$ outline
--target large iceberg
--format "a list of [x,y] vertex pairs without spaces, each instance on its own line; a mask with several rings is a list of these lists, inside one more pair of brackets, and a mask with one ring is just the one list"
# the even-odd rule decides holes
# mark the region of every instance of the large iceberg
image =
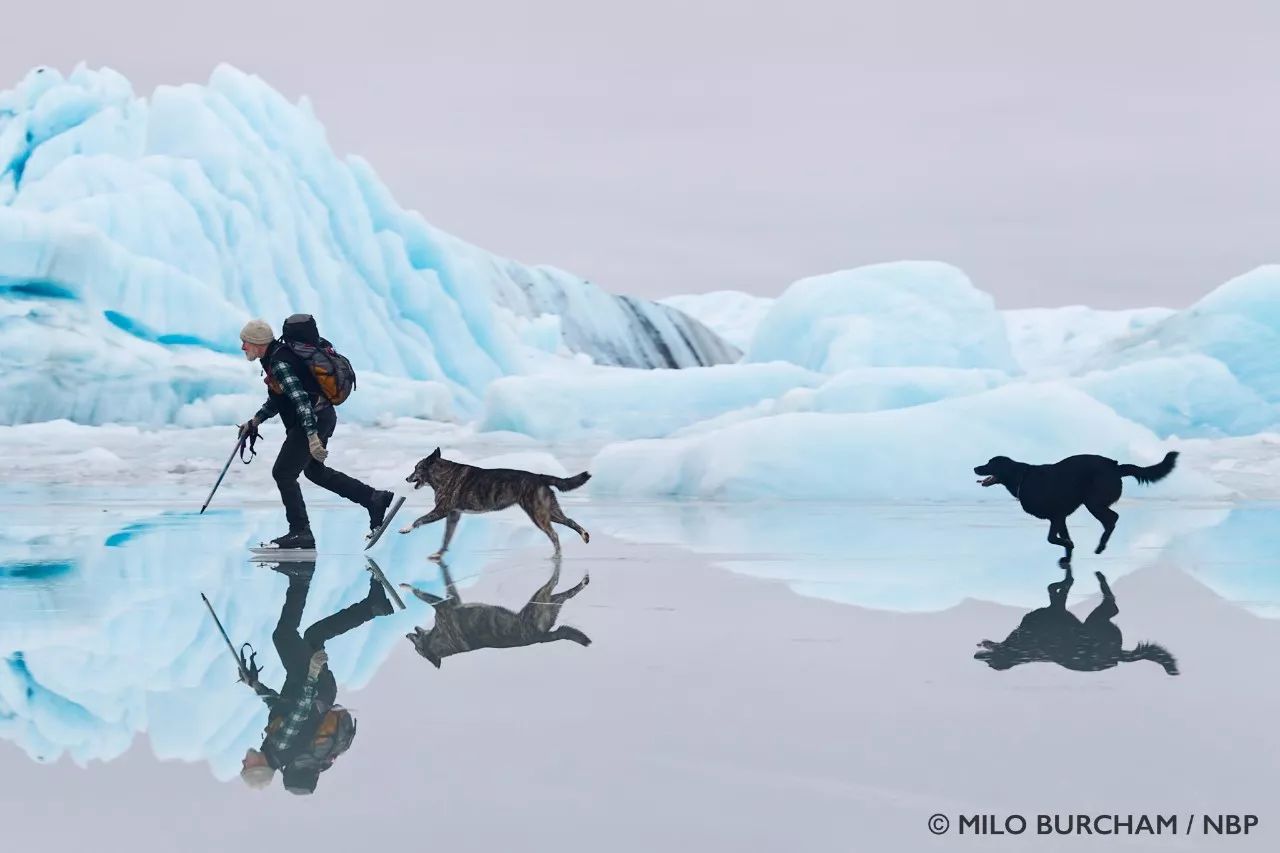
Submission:
[[873,265],[794,282],[772,306],[757,327],[745,357],[749,362],[786,361],[829,374],[856,367],[898,366],[987,368],[1012,371],[1016,369],[1003,324],[991,297],[973,286],[964,273],[947,264],[931,262],[899,262]]
[[668,297],[659,300],[662,304],[669,305],[698,320],[728,342],[741,350],[747,350],[758,325],[773,306],[775,299],[728,290],[694,294],[687,294]]
[[259,378],[239,360],[237,330],[252,315],[277,323],[296,310],[311,313],[369,381],[357,417],[375,411],[429,417],[475,415],[487,383],[553,357],[576,356],[600,364],[645,368],[704,366],[736,360],[739,350],[670,306],[607,294],[589,282],[551,267],[525,267],[468,245],[400,208],[363,159],[336,157],[305,99],[295,106],[255,77],[221,65],[206,85],[160,86],[148,100],[136,97],[127,81],[114,72],[79,67],[66,78],[54,69],[38,68],[0,98],[0,368],[5,378],[0,424],[63,417],[85,422],[191,423],[226,408],[209,403],[220,395],[253,393]]
[[[503,259],[443,232],[399,207],[365,161],[335,156],[306,101],[293,105],[255,78],[223,65],[204,86],[161,87],[145,100],[112,71],[37,69],[0,101],[0,425],[68,421],[191,428],[235,424],[256,408],[262,395],[258,371],[238,354],[237,330],[246,318],[309,311],[356,364],[361,388],[343,408],[344,420],[369,426],[407,417],[450,422],[466,430],[571,448],[576,460],[593,465],[596,493],[737,498],[986,499],[954,477],[995,452],[1048,463],[1076,451],[1156,458],[1189,442],[1261,437],[1280,427],[1280,373],[1272,356],[1280,333],[1280,266],[1262,267],[1222,285],[1191,307],[1098,311],[1082,306],[1002,312],[960,269],[934,260],[882,263],[800,279],[774,299],[726,291],[646,301],[610,294],[568,272]],[[1177,493],[1217,497],[1240,490],[1182,470]],[[75,460],[76,474],[109,470],[121,457],[110,454]],[[400,469],[406,459],[375,461],[377,471]]]
[[1280,371],[1277,367],[1276,353],[1280,345],[1280,263],[1260,267],[1223,283],[1187,309],[1174,313],[1096,352],[1089,366],[1100,367],[1139,362],[1158,357],[1203,356],[1220,361],[1238,382],[1269,403],[1280,403]]
[[[1003,490],[976,487],[972,468],[999,454],[1032,463],[1050,462],[1075,453],[1097,453],[1137,464],[1155,464],[1168,449],[1156,435],[1076,389],[1052,383],[1010,385],[908,408],[859,414],[791,413],[754,418],[696,435],[615,443],[603,449],[592,462],[594,493],[643,498],[690,496],[719,500],[749,500],[767,498],[881,502],[987,501],[1008,498]],[[1158,485],[1126,489],[1130,495],[1160,497],[1225,498],[1230,492],[1202,474],[1184,471]]]

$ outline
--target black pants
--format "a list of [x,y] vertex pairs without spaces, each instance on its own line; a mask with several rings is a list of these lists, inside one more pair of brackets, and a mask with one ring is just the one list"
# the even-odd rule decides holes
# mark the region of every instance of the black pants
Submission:
[[[301,474],[315,484],[352,502],[368,507],[375,492],[373,488],[316,460],[311,456],[307,434],[300,424],[287,424],[286,436],[272,470],[284,504],[290,533],[309,530],[309,521],[298,478]],[[316,412],[317,429],[322,444],[326,446],[336,427],[336,415],[331,406]]]
[[[280,692],[281,696],[293,696],[299,691],[306,679],[311,657],[316,651],[322,649],[327,641],[354,629],[375,618],[378,614],[373,608],[373,590],[378,581],[371,581],[369,594],[362,600],[338,611],[316,622],[300,634],[299,627],[309,589],[309,579],[291,577],[278,623],[271,638],[287,674]],[[336,686],[331,672],[326,668],[319,683],[318,696],[327,704],[332,704],[336,696]]]

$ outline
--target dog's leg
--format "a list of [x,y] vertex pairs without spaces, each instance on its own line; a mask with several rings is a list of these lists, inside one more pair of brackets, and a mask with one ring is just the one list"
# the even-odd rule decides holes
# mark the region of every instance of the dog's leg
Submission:
[[584,543],[589,543],[590,539],[589,533],[584,529],[575,521],[565,515],[553,492],[550,503],[551,513],[550,520],[554,523],[562,525],[574,530],[579,534]]
[[402,534],[407,534],[418,527],[436,522],[444,518],[448,515],[448,510],[438,504],[431,512],[417,519],[409,525],[398,531]]
[[1069,563],[1066,567],[1066,575],[1063,581],[1051,583],[1047,588],[1050,600],[1050,607],[1054,609],[1065,609],[1067,597],[1074,581]]
[[1101,572],[1096,572],[1094,576],[1098,579],[1103,598],[1099,605],[1093,610],[1087,618],[1086,622],[1109,621],[1118,614],[1118,606],[1113,594],[1105,577]]
[[1107,506],[1089,503],[1085,503],[1086,508],[1103,526],[1103,533],[1095,550],[1095,555],[1103,552],[1114,530],[1119,515]]
[[1065,518],[1056,518],[1051,520],[1048,538],[1050,544],[1059,545],[1065,548],[1066,553],[1059,561],[1059,565],[1065,567],[1070,564],[1073,548],[1067,529]]
[[520,613],[519,618],[536,633],[544,633],[550,630],[558,614],[559,606],[553,603],[555,597],[552,593],[559,580],[561,567],[561,561],[558,557],[553,559],[554,569],[548,581],[535,591]]
[[548,536],[554,547],[553,558],[559,558],[561,554],[561,545],[557,534],[551,525],[551,516],[550,507],[546,499],[550,494],[549,488],[544,487],[539,492],[546,492],[546,495],[536,494],[520,502],[521,507],[525,510],[534,524]]
[[448,548],[462,514],[456,510],[448,514],[446,524],[443,541],[440,549],[428,558],[433,561],[441,561]]
[[443,579],[445,583],[447,592],[451,599],[456,602],[461,602],[460,596],[456,587],[454,581],[449,572],[447,564],[442,561],[439,564]]
[[589,584],[589,574],[584,573],[584,578],[577,584],[564,592],[553,594],[551,597],[552,604],[561,605],[576,595]]
[[433,606],[442,603],[446,600],[426,591],[417,588],[407,583],[402,583],[398,585],[404,589],[408,590],[421,600]]

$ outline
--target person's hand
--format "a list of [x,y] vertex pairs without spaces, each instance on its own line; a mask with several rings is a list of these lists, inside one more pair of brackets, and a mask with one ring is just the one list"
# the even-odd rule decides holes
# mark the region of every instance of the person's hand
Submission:
[[309,438],[309,446],[311,455],[317,462],[324,462],[328,454],[318,434],[311,434]]
[[255,416],[245,423],[239,426],[239,438],[243,439],[249,434],[256,430],[259,422],[256,416]]
[[328,661],[327,653],[322,649],[312,655],[307,675],[311,678],[317,677]]

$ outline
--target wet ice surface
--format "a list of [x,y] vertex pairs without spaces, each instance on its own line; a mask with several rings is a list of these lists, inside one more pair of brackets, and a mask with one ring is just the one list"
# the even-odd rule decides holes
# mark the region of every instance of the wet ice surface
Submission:
[[[590,546],[566,536],[559,591],[590,575],[590,584],[562,607],[558,620],[592,639],[473,651],[445,658],[439,670],[415,654],[404,634],[433,624],[430,608],[418,599],[327,644],[339,698],[360,720],[357,738],[307,800],[281,790],[250,791],[235,778],[244,749],[259,744],[266,710],[242,684],[200,600],[207,593],[236,642],[252,641],[272,687],[283,677],[269,638],[287,589],[285,576],[248,562],[247,547],[282,532],[282,514],[273,499],[219,503],[199,517],[189,497],[122,487],[89,507],[80,491],[45,486],[8,486],[0,496],[6,520],[0,540],[0,813],[18,849],[71,850],[106,841],[138,850],[218,850],[266,843],[321,851],[409,844],[459,850],[614,850],[1221,849],[1275,849],[1280,757],[1274,653],[1280,635],[1275,538],[1277,506],[1123,502],[1111,549],[1094,557],[1097,528],[1083,512],[1070,523],[1078,547],[1068,607],[1083,619],[1099,603],[1097,569],[1113,586],[1125,649],[1154,641],[1176,656],[1179,676],[1146,659],[1086,673],[1039,661],[996,672],[974,656],[979,640],[1003,641],[1029,611],[1049,604],[1046,586],[1064,578],[1041,524],[1005,506],[955,506],[630,504],[562,498],[566,511],[593,532]],[[462,520],[448,564],[462,599],[519,609],[552,574],[548,543],[516,511]],[[302,626],[361,598],[370,585],[360,544],[364,511],[321,498],[304,485],[321,550]],[[1035,835],[1035,814],[1179,815],[1179,837],[1060,838]],[[444,594],[439,568],[425,560],[443,534],[439,524],[406,537],[391,532],[371,553],[392,580]],[[1246,839],[1182,835],[1188,815],[1249,813],[1261,820]],[[973,813],[1029,816],[1033,825],[1023,837],[958,837],[956,819]],[[403,508],[396,527],[427,510],[430,498],[420,493]],[[927,831],[934,812],[954,822],[943,842]]]

